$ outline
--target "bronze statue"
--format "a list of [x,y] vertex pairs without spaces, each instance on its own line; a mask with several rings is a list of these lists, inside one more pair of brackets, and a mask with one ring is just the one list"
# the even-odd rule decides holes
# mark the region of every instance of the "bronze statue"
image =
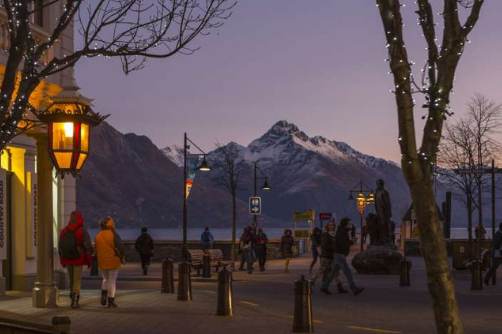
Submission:
[[392,217],[391,204],[390,197],[388,191],[384,187],[384,181],[380,178],[377,182],[377,189],[375,195],[375,204],[376,214],[378,218],[379,244],[385,245],[391,243],[391,235],[394,231],[391,231],[391,222],[390,218]]

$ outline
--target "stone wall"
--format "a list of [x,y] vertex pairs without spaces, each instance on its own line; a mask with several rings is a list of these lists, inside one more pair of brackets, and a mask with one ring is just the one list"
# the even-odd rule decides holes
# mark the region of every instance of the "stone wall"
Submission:
[[[169,257],[175,261],[179,261],[182,256],[181,252],[182,248],[182,241],[154,241],[154,256],[151,261],[159,262],[168,257]],[[134,247],[134,241],[128,240],[123,241],[126,250],[126,262],[140,262],[139,256]],[[268,248],[268,259],[277,259],[282,257],[280,250],[280,239],[269,239]],[[223,240],[221,241],[215,241],[212,248],[221,249],[225,259],[231,259],[231,240]],[[200,249],[201,245],[200,241],[188,241],[188,249]],[[235,248],[237,253],[238,243],[236,242]],[[237,254],[236,258],[240,257]]]

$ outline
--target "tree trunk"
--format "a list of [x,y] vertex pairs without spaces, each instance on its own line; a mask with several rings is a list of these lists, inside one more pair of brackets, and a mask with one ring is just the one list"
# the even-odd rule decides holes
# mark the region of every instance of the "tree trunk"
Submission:
[[236,212],[236,193],[232,193],[232,235],[231,254],[231,260],[235,262],[236,260],[236,253],[235,249],[236,237],[236,219],[237,221]]
[[426,179],[419,182],[409,182],[412,197],[417,209],[416,212],[419,230],[420,240],[420,245],[426,265],[428,286],[429,292],[432,298],[434,314],[438,333],[445,334],[460,334],[464,333],[456,300],[454,285],[450,270],[448,264],[446,247],[440,226],[440,222],[437,214],[432,182],[431,180]]
[[471,193],[469,193],[467,201],[468,201],[467,207],[468,207],[468,255],[470,260],[473,256],[473,252],[472,251],[473,247],[472,228],[472,216],[473,212],[472,207],[472,202]]

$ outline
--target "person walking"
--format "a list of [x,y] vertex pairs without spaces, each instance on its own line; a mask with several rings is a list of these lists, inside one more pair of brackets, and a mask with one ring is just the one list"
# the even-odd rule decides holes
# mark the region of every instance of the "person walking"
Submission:
[[485,285],[490,285],[490,280],[494,274],[496,276],[497,269],[502,263],[502,223],[500,223],[498,232],[497,230],[492,241],[492,264],[485,277],[484,280]]
[[311,247],[312,255],[313,259],[310,266],[309,273],[312,274],[312,271],[314,266],[317,262],[318,258],[320,257],[321,251],[321,237],[322,231],[319,227],[315,227],[311,236]]
[[338,293],[348,293],[343,287],[342,282],[339,277],[340,267],[334,263],[335,239],[335,226],[334,222],[329,222],[326,226],[326,230],[322,233],[321,238],[321,267],[318,272],[313,279],[313,284],[319,277],[323,277],[323,282],[320,291],[327,294],[332,294],[329,290],[329,286],[331,285],[332,281],[336,279],[338,289]]
[[255,252],[256,236],[255,238],[254,229],[250,226],[248,226],[243,234],[241,238],[241,244],[240,249],[244,252],[245,260],[246,258],[247,268],[248,274],[252,274],[253,267],[253,263],[256,257]]
[[209,227],[206,227],[204,231],[201,235],[202,248],[203,250],[210,249],[213,247],[214,239],[212,234],[209,229]]
[[293,246],[295,245],[295,241],[291,230],[289,229],[285,229],[283,237],[282,235],[280,247],[283,257],[285,260],[285,272],[289,273],[289,266],[290,260],[293,256]]
[[70,282],[70,286],[71,308],[80,308],[79,299],[80,299],[81,281],[83,266],[87,265],[89,269],[93,261],[92,257],[93,249],[89,234],[83,227],[83,217],[80,211],[73,211],[70,215],[68,225],[61,231],[58,243],[58,249],[61,265],[67,269]]
[[95,252],[97,256],[99,269],[101,270],[103,278],[101,296],[101,305],[106,306],[107,304],[109,308],[114,308],[118,306],[115,304],[116,282],[119,270],[124,262],[124,252],[125,250],[120,237],[115,230],[115,223],[111,217],[107,217],[105,220],[105,225],[106,229],[99,232],[95,238]]
[[267,246],[268,240],[267,235],[263,232],[262,228],[258,229],[258,233],[256,236],[256,244],[255,249],[258,260],[260,271],[265,271],[265,265],[267,257],[267,251],[268,247]]
[[148,233],[147,227],[143,227],[141,230],[141,235],[137,239],[135,243],[135,249],[139,254],[141,261],[141,266],[143,270],[143,275],[147,275],[149,267],[151,263],[151,258],[153,257],[154,243],[152,237]]
[[241,271],[245,271],[244,266],[246,262],[245,254],[243,249],[241,248],[242,242],[242,238],[246,232],[246,228],[244,228],[240,238],[239,240],[238,249],[238,253],[240,256],[240,264],[238,270]]
[[[347,256],[349,255],[350,251],[351,242],[349,234],[352,228],[352,221],[346,217],[341,220],[336,232],[335,238],[334,257],[334,264],[339,267],[344,274],[348,281],[351,290],[356,297],[358,295],[365,290],[363,289],[365,288],[357,286],[355,282],[353,277],[352,272],[347,261]],[[328,277],[327,281],[332,278]],[[333,271],[330,275],[334,275]],[[325,287],[329,286],[329,284]]]

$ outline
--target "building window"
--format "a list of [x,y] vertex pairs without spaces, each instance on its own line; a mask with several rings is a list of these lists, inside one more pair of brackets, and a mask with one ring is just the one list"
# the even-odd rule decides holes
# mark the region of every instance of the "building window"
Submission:
[[34,23],[39,26],[42,27],[43,27],[43,21],[44,17],[43,14],[44,10],[43,5],[44,0],[34,0]]

